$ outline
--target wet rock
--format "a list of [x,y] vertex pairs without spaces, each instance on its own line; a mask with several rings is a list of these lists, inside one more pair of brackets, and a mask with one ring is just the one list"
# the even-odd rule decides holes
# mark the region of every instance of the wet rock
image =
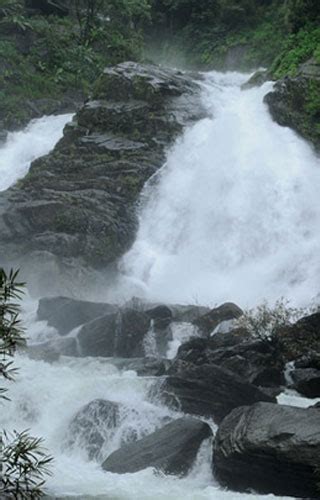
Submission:
[[172,322],[173,316],[171,309],[168,306],[164,305],[160,305],[146,311],[146,313],[153,321],[154,328],[162,330],[162,329],[166,329],[170,324]]
[[190,414],[204,416],[213,418],[218,423],[231,411],[239,406],[249,405],[259,401],[275,402],[275,398],[266,394],[257,387],[249,383],[231,371],[212,364],[206,364],[199,366],[184,364],[178,374],[167,378],[162,387],[162,398],[165,403],[174,408]]
[[268,106],[271,114],[273,118],[279,125],[291,127],[305,138],[313,143],[318,150],[320,147],[320,134],[318,126],[319,120],[319,107],[316,103],[319,101],[320,89],[320,65],[315,60],[311,60],[300,67],[297,77],[287,77],[277,82],[272,92],[268,93],[264,99]]
[[104,470],[116,473],[133,473],[148,467],[153,467],[168,474],[183,475],[187,474],[194,462],[202,442],[207,438],[211,436],[211,430],[209,426],[199,420],[185,417],[168,424],[159,430],[134,443],[124,446],[110,455],[104,462],[102,466]]
[[192,363],[198,366],[205,364],[213,364],[232,371],[251,384],[264,387],[278,387],[284,384],[284,364],[281,355],[274,346],[270,343],[252,339],[251,335],[244,329],[240,328],[224,333],[217,333],[208,339],[200,338],[194,338],[180,346],[172,368],[169,373],[173,373],[175,368],[179,371],[181,366],[181,362],[188,363]]
[[143,341],[150,328],[150,319],[144,312],[128,309],[124,309],[120,314],[119,320],[120,322],[119,329],[120,327],[120,333],[116,339],[115,350],[115,355],[121,357],[133,357],[142,356],[145,354],[143,346]]
[[213,309],[206,314],[194,320],[193,323],[206,335],[210,335],[215,329],[219,324],[225,321],[236,319],[240,317],[244,312],[236,305],[232,303],[226,303]]
[[89,459],[91,460],[99,458],[103,447],[113,436],[119,423],[121,404],[110,401],[101,399],[97,399],[82,407],[72,419],[69,425],[68,429],[67,446],[72,447],[78,447],[86,450]]
[[291,372],[291,377],[293,381],[292,387],[298,392],[308,398],[313,398],[320,397],[320,370],[312,368],[299,368],[301,369],[296,369]]
[[263,403],[258,403],[249,407],[237,408],[225,418],[219,427],[214,446],[214,471],[221,484],[237,491],[248,491],[254,490],[261,493],[272,493],[283,496],[291,496],[301,498],[319,498],[318,481],[315,471],[320,466],[320,423],[318,410],[299,408]]
[[242,90],[245,90],[250,89],[255,87],[259,87],[264,84],[264,83],[270,79],[270,75],[268,71],[266,70],[258,70],[250,77],[248,81],[241,86]]
[[295,368],[312,368],[318,370],[320,370],[320,352],[311,351],[307,354],[302,356],[296,360],[295,360],[294,364]]
[[120,256],[129,249],[135,238],[138,222],[135,206],[145,182],[164,164],[167,149],[182,131],[183,127],[205,116],[200,97],[200,86],[187,74],[155,66],[132,63],[124,63],[107,69],[95,85],[92,101],[85,104],[79,111],[71,124],[65,128],[64,136],[51,153],[33,162],[28,175],[16,186],[0,194],[0,261],[6,264],[9,256],[11,264],[19,263],[29,287],[34,286],[35,276],[41,276],[40,283],[50,281],[48,274],[52,259],[56,262],[53,276],[58,278],[56,289],[65,290],[64,279],[66,274],[75,287],[83,285],[81,278],[88,268],[98,270],[112,267]]
[[67,337],[69,338],[55,338],[43,343],[28,345],[26,351],[27,355],[32,359],[38,360],[42,360],[48,362],[53,362],[58,360],[61,355],[68,356],[77,357],[79,354],[78,349],[77,342],[75,338]]
[[43,298],[39,300],[39,304],[37,312],[37,318],[41,321],[47,321],[49,326],[56,328],[60,335],[65,335],[75,328],[96,318],[112,312],[116,312],[118,308],[113,305],[105,303],[98,303],[74,299],[66,297],[53,297],[51,298]]
[[79,342],[80,351],[82,356],[95,356],[110,357],[114,356],[131,358],[130,357],[144,356],[143,339],[149,330],[150,324],[150,319],[142,312],[129,309],[120,310],[116,313],[110,313],[94,320],[84,325],[78,333],[77,337]]
[[124,370],[132,370],[136,372],[140,376],[162,376],[166,374],[170,368],[171,364],[171,361],[167,359],[144,357],[146,358],[123,359],[115,358],[114,363],[119,369]]

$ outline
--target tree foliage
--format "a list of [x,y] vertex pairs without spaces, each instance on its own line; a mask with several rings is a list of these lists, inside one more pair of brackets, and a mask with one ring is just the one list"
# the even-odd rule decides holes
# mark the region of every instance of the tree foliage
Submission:
[[[43,494],[44,476],[49,473],[49,468],[52,458],[46,454],[42,447],[42,439],[31,437],[27,431],[9,433],[3,431],[0,435],[0,498],[31,499],[40,498]],[[12,271],[8,274],[0,267],[0,376],[9,381],[14,380],[17,370],[13,365],[13,357],[17,348],[25,343],[24,331],[19,318],[20,306],[17,301],[22,298],[24,283],[18,281],[18,271]],[[8,400],[6,389],[0,387],[0,398]]]

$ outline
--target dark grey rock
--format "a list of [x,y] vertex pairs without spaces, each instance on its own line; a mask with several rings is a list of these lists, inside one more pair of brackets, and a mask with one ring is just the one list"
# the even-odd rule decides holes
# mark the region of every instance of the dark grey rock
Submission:
[[168,306],[164,305],[159,305],[147,310],[146,309],[146,314],[153,320],[154,324],[154,328],[162,330],[162,329],[166,329],[170,324],[172,322],[173,316],[171,309]]
[[134,443],[124,446],[109,456],[102,465],[104,470],[116,473],[133,473],[148,467],[153,467],[168,474],[183,475],[187,474],[193,464],[202,443],[205,439],[211,436],[211,429],[207,424],[195,419],[185,417],[168,424],[159,430]]
[[112,361],[115,365],[115,366],[121,370],[132,370],[136,372],[139,376],[152,376],[156,377],[165,375],[168,371],[171,365],[171,361],[167,359],[161,358],[156,358],[147,357],[143,358],[116,358]]
[[79,342],[80,352],[82,356],[95,356],[110,357],[114,356],[126,358],[144,356],[143,340],[150,327],[150,320],[146,314],[140,311],[125,308],[115,313],[110,313],[96,319],[84,325],[79,332],[77,336]]
[[270,75],[268,71],[266,70],[258,70],[251,76],[247,82],[246,82],[241,86],[242,90],[245,90],[250,89],[255,87],[259,87],[264,84],[264,83],[270,79]]
[[218,430],[214,445],[214,471],[221,484],[237,491],[250,491],[254,490],[261,493],[272,493],[282,496],[291,496],[301,498],[319,498],[318,480],[315,472],[320,465],[320,422],[318,410],[291,407],[266,403],[258,403],[252,406],[237,408],[223,420]]
[[49,326],[56,328],[60,335],[65,335],[75,328],[96,318],[104,315],[108,313],[116,312],[118,310],[117,306],[105,303],[98,303],[64,297],[54,297],[50,298],[43,298],[39,300],[39,304],[37,314],[38,319],[47,321]]
[[67,440],[67,446],[72,447],[78,446],[86,451],[90,460],[99,458],[102,449],[108,439],[112,438],[119,423],[121,404],[101,399],[97,399],[82,407],[72,419],[68,427]]
[[61,355],[75,357],[79,356],[77,341],[74,337],[68,337],[66,338],[55,338],[45,342],[37,344],[32,344],[27,346],[26,353],[31,359],[40,360],[51,362],[57,361]]
[[221,322],[230,320],[237,319],[243,314],[243,311],[236,305],[232,303],[225,303],[218,307],[213,309],[206,314],[194,320],[193,323],[195,325],[206,335],[210,335]]
[[168,377],[161,388],[163,401],[171,407],[181,410],[186,413],[213,418],[218,424],[229,413],[238,406],[249,405],[259,401],[275,402],[275,398],[266,394],[257,387],[247,382],[233,372],[212,364],[206,364],[201,366],[197,366],[185,364],[177,375]]
[[299,74],[295,77],[286,77],[275,84],[273,91],[267,94],[264,99],[269,108],[272,117],[279,125],[291,127],[306,139],[313,143],[316,149],[320,151],[320,134],[318,126],[319,120],[319,111],[316,105],[317,99],[320,93],[320,64],[307,64],[300,67]]
[[283,372],[284,370],[284,365],[281,354],[277,350],[271,343],[255,340],[243,329],[238,329],[225,333],[217,333],[208,339],[198,338],[194,338],[180,346],[171,373],[173,373],[175,365],[179,370],[179,362],[192,363],[198,366],[205,364],[213,364],[232,371],[251,384],[266,387],[278,387],[285,383]]
[[303,395],[309,398],[315,398],[320,397],[320,370],[312,368],[300,368],[294,370],[290,373],[293,383],[292,387],[298,392]]

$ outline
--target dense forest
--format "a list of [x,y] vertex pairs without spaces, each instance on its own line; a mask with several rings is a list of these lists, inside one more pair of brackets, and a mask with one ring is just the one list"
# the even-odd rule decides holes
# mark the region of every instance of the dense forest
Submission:
[[[0,0],[0,118],[7,127],[16,126],[23,123],[32,116],[32,103],[26,107],[25,101],[46,98],[41,104],[42,112],[50,111],[52,104],[47,99],[77,95],[81,99],[90,92],[93,82],[105,66],[127,60],[160,62],[188,69],[236,69],[249,70],[263,66],[269,68],[271,76],[276,79],[286,76],[296,76],[300,64],[313,57],[320,62],[320,3],[316,0],[101,0],[71,0],[67,2],[26,0]],[[317,107],[315,102],[317,92],[313,90],[313,107]]]

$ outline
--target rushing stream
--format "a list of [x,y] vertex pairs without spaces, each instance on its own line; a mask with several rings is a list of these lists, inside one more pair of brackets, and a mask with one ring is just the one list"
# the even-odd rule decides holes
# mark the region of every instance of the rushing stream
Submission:
[[73,114],[65,114],[63,115],[45,117],[31,121],[29,125],[24,130],[17,132],[9,133],[6,143],[0,149],[0,191],[6,190],[19,179],[26,175],[30,165],[33,160],[50,152],[61,137],[62,137],[65,124],[71,120]]
[[[170,151],[166,165],[147,185],[142,196],[139,231],[134,246],[122,261],[122,277],[120,286],[145,293],[146,298],[180,302],[218,303],[230,299],[242,305],[254,305],[265,298],[273,300],[283,295],[299,305],[309,302],[317,295],[318,288],[320,239],[318,229],[320,221],[320,207],[318,201],[320,182],[319,162],[309,146],[292,132],[273,123],[263,102],[263,95],[273,87],[269,82],[262,87],[241,91],[240,86],[249,75],[210,73],[205,80],[203,100],[213,115],[191,127]],[[137,436],[152,432],[168,419],[180,417],[159,403],[153,390],[150,397],[150,388],[158,383],[153,377],[138,377],[135,372],[118,368],[114,360],[99,358],[79,358],[63,357],[51,364],[17,355],[16,364],[21,368],[17,382],[10,385],[10,401],[0,413],[0,427],[21,430],[28,428],[35,435],[42,436],[54,458],[53,475],[47,482],[48,494],[55,496],[73,495],[114,500],[254,500],[275,497],[235,493],[223,490],[213,479],[210,467],[211,442],[203,444],[192,471],[183,479],[156,473],[150,468],[134,474],[119,475],[103,472],[98,460],[89,460],[81,441],[69,446],[69,422],[82,406],[97,398],[123,403],[126,409],[120,417],[120,425],[112,435],[102,428],[108,439],[102,453],[105,457],[119,446],[126,433],[134,431]],[[70,119],[70,114],[59,117],[45,118],[32,123],[25,131],[10,135],[7,143],[0,151],[1,191],[26,174],[31,160],[49,151],[61,135],[64,124]],[[25,320],[31,342],[58,336],[55,330],[35,319],[35,304],[26,303]],[[178,337],[170,346],[168,354],[172,358],[179,344]],[[290,397],[286,396],[283,401],[290,404]]]

